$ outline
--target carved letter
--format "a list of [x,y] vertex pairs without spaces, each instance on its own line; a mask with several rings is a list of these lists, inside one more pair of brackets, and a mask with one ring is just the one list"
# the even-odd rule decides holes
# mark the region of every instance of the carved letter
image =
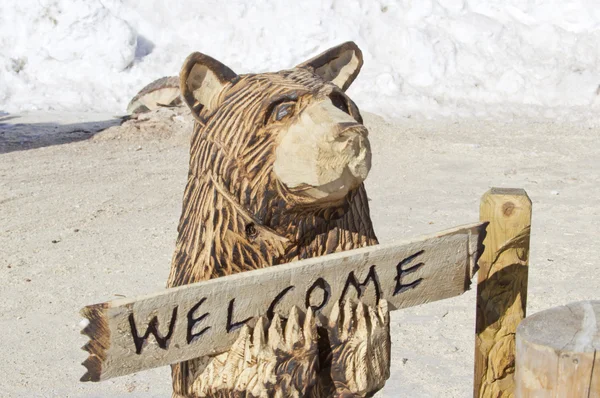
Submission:
[[[330,295],[330,286],[325,279],[319,277],[307,291],[305,299],[305,305],[307,309],[311,307],[314,313],[322,309],[328,302]],[[321,304],[317,306],[311,306],[310,301],[311,295],[315,288],[320,288],[323,292],[323,298]]]
[[173,333],[176,322],[178,307],[175,307],[172,312],[172,315],[167,335],[163,337],[159,333],[157,328],[158,320],[157,316],[154,316],[149,323],[147,329],[142,337],[139,337],[138,331],[135,323],[134,314],[132,313],[128,316],[131,332],[136,349],[136,354],[141,354],[145,342],[148,338],[150,334],[153,334],[158,344],[161,349],[167,349],[167,344]]
[[343,290],[339,300],[340,304],[344,301],[345,297],[350,286],[353,286],[357,292],[358,298],[361,298],[367,285],[370,279],[372,281],[375,287],[376,303],[378,304],[381,297],[381,291],[377,275],[375,268],[377,266],[373,265],[369,268],[369,272],[363,282],[359,284],[355,276],[353,271],[349,273]]
[[205,313],[198,318],[194,318],[194,314],[197,309],[203,304],[207,297],[204,297],[188,311],[187,318],[188,322],[187,331],[187,343],[189,344],[196,338],[200,336],[206,332],[211,327],[206,327],[199,332],[194,334],[193,331],[195,325],[200,322],[207,317],[210,313]]
[[415,287],[420,284],[423,278],[419,278],[414,281],[404,285],[401,280],[403,275],[409,274],[415,271],[424,265],[423,261],[407,269],[401,268],[406,265],[416,258],[423,254],[425,250],[422,250],[404,259],[398,263],[397,267],[396,286],[393,294],[394,296],[407,290]]
[[247,322],[253,318],[251,317],[247,318],[239,322],[234,322],[232,323],[233,318],[234,304],[235,298],[230,301],[228,308],[226,329],[227,333],[229,333],[241,327]]
[[271,320],[273,319],[275,307],[280,300],[290,291],[295,287],[293,286],[289,286],[281,291],[274,299],[271,303],[268,309],[267,313],[267,317],[270,321]]

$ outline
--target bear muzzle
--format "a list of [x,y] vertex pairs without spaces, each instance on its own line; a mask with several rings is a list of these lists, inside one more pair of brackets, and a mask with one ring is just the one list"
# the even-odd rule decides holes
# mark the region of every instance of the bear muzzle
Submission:
[[326,101],[315,105],[305,111],[301,118],[283,134],[276,151],[276,159],[274,165],[275,174],[291,193],[302,197],[302,201],[325,206],[338,204],[351,191],[357,188],[367,178],[371,165],[371,152],[368,136],[368,130],[349,115],[336,108]]

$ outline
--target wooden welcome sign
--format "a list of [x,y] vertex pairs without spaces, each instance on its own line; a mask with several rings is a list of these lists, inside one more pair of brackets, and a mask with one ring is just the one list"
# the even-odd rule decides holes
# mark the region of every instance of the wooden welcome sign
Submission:
[[315,314],[329,314],[334,303],[358,297],[368,305],[374,305],[381,299],[387,300],[391,311],[456,296],[468,290],[482,247],[481,243],[485,234],[485,222],[456,228],[409,242],[373,246],[238,274],[165,290],[156,294],[130,299],[121,299],[85,307],[81,313],[89,322],[82,332],[91,338],[84,348],[91,354],[84,363],[88,370],[81,381],[99,381],[147,369],[223,352],[229,349],[242,326],[264,315],[271,318],[277,313],[281,316],[289,314],[291,307],[312,308]]

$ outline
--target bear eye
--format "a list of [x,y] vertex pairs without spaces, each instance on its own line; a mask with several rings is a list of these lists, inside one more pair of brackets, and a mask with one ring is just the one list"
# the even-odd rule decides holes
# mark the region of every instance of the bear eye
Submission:
[[280,121],[292,115],[294,111],[295,103],[293,102],[284,102],[276,105],[273,109],[271,115],[272,120],[276,121]]
[[339,93],[335,92],[333,92],[330,96],[330,98],[334,106],[344,112],[348,114],[351,114],[345,97]]

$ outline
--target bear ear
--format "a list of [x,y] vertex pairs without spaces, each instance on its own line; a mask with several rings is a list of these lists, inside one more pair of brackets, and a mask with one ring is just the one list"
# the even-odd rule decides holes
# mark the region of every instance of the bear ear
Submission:
[[303,63],[296,67],[310,70],[325,80],[333,83],[344,91],[350,86],[358,74],[363,64],[362,52],[354,42],[347,42],[330,49]]
[[183,65],[180,74],[180,87],[183,100],[191,110],[194,117],[202,123],[206,122],[199,116],[201,111],[206,111],[205,115],[209,114],[217,108],[219,104],[219,95],[227,84],[238,77],[232,70],[220,62],[208,56],[198,52],[194,52],[188,56]]

